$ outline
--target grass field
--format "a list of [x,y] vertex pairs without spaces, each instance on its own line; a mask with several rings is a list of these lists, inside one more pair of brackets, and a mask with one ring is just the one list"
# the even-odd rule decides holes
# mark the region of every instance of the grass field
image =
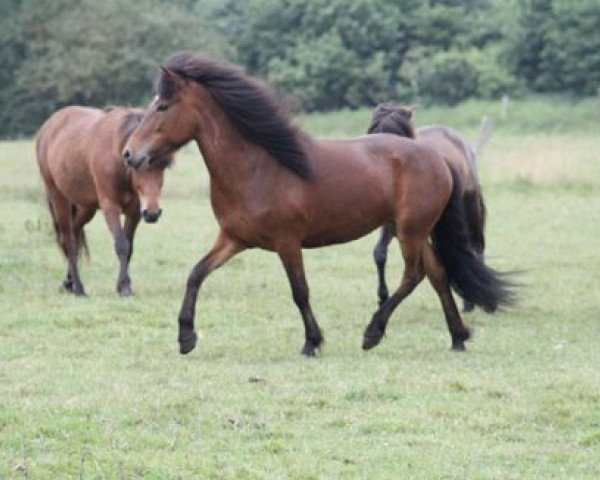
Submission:
[[[306,359],[299,355],[304,333],[282,268],[275,255],[254,250],[238,256],[207,280],[200,295],[197,322],[200,338],[198,349],[184,358],[177,353],[176,318],[189,269],[210,245],[217,230],[207,197],[207,174],[195,147],[186,146],[167,175],[160,223],[140,226],[131,271],[135,297],[121,300],[114,292],[117,264],[101,214],[87,227],[92,260],[81,268],[89,298],[77,299],[58,292],[65,265],[53,240],[30,141],[0,142],[0,479],[180,479],[197,478],[232,479],[596,479],[600,477],[600,151],[600,130],[592,101],[578,105],[551,105],[535,100],[515,108],[508,121],[497,120],[495,133],[479,163],[489,213],[488,258],[493,267],[524,270],[519,305],[493,317],[478,311],[465,317],[475,334],[465,354],[452,353],[439,302],[426,282],[393,315],[386,337],[377,349],[361,352],[362,332],[376,306],[376,277],[371,255],[375,234],[351,244],[305,252],[313,308],[328,341],[319,359]],[[474,139],[480,114],[495,114],[496,104],[475,103],[456,109],[421,110],[417,121],[456,124]],[[310,131],[323,135],[355,135],[365,129],[368,111],[309,116],[301,120]],[[387,274],[391,284],[398,282],[402,264],[394,245]]]

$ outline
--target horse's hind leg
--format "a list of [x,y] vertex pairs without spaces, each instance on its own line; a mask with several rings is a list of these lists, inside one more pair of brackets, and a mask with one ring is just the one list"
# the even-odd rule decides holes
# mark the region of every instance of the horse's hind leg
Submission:
[[378,282],[379,280],[378,288],[379,306],[381,306],[389,297],[385,276],[385,269],[387,257],[388,246],[394,235],[394,225],[384,225],[380,230],[380,237],[374,249],[373,254],[374,260],[376,264],[378,275]]
[[85,237],[83,234],[83,229],[85,225],[91,221],[95,214],[97,209],[94,207],[88,207],[76,206],[73,217],[73,229],[74,235],[76,242],[76,248],[79,255],[81,248],[87,248],[87,245],[85,243]]
[[[87,246],[83,232],[83,228],[93,217],[96,211],[96,208],[87,208],[75,205],[71,205],[72,223],[72,227],[75,244],[75,249],[78,259],[82,246],[85,250],[87,255]],[[71,291],[73,290],[73,281],[69,267],[63,284],[66,290]]]
[[316,351],[320,346],[323,340],[322,334],[314,316],[309,301],[309,290],[305,275],[303,264],[301,246],[292,242],[277,249],[278,253],[286,271],[290,284],[294,301],[300,312],[302,317],[305,329],[305,343],[301,351],[301,353],[307,356],[315,356]]
[[463,323],[459,312],[452,294],[445,269],[431,246],[427,245],[424,256],[424,262],[426,274],[430,282],[440,299],[448,327],[452,340],[452,349],[458,351],[465,351],[464,342],[470,338],[470,331]]
[[399,238],[405,265],[403,276],[400,286],[395,293],[384,302],[374,314],[370,323],[365,330],[364,335],[362,348],[366,350],[374,347],[379,343],[385,332],[389,318],[398,305],[409,295],[424,278],[423,249],[426,244],[426,237],[399,234]]
[[68,264],[67,276],[63,284],[66,290],[71,292],[79,296],[86,295],[79,275],[77,263],[77,241],[74,233],[72,213],[72,207],[69,201],[59,192],[54,188],[49,188],[47,193],[49,201],[51,205],[56,226],[58,242],[67,260]]

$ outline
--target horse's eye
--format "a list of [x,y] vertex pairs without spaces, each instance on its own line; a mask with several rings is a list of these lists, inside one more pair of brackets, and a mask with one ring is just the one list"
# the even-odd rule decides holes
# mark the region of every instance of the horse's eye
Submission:
[[157,109],[157,111],[163,112],[167,110],[168,110],[169,106],[165,104],[159,104],[156,109]]

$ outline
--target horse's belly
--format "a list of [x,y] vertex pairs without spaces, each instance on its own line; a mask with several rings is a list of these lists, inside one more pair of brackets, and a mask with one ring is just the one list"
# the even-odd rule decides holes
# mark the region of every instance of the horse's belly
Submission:
[[340,218],[312,228],[303,240],[302,245],[305,248],[313,248],[349,242],[362,237],[368,234],[386,222],[377,216],[366,219],[362,217],[358,222],[356,218]]

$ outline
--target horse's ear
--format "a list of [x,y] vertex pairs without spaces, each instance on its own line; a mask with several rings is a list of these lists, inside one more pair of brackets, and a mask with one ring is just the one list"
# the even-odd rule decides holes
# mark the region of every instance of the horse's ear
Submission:
[[174,86],[177,90],[184,86],[185,82],[184,78],[177,73],[171,69],[161,64],[160,68],[163,73],[164,77],[168,80],[169,83]]

